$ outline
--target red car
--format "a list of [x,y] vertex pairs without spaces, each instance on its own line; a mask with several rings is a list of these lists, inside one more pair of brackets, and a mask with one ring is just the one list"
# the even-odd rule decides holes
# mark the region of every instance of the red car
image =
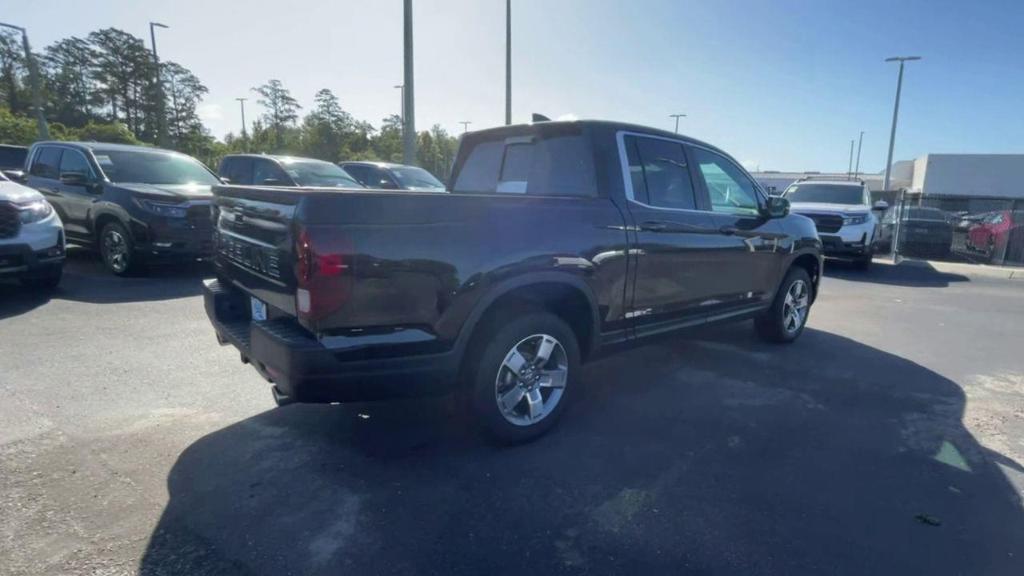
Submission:
[[1004,252],[1014,228],[1022,224],[1014,222],[1014,213],[1008,210],[991,212],[978,222],[973,224],[968,230],[967,237],[968,248],[984,253],[990,259],[996,255]]

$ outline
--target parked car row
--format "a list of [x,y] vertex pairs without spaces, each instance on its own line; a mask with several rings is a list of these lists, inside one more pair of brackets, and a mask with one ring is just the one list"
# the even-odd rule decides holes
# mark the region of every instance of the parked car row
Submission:
[[[60,255],[63,259],[64,234],[68,242],[96,250],[109,271],[118,275],[137,274],[153,263],[211,258],[214,253],[214,228],[210,218],[211,186],[222,184],[300,187],[375,188],[444,191],[444,185],[422,168],[375,162],[344,163],[358,178],[336,164],[309,158],[248,154],[227,155],[222,161],[217,174],[186,154],[149,147],[86,142],[39,142],[30,147],[0,146],[0,171],[19,182],[5,182],[5,189],[35,190],[38,201],[55,216],[45,225],[63,227]],[[18,205],[0,199],[0,205],[10,221],[0,234],[5,245],[13,243],[14,223],[26,213]],[[0,271],[21,267],[29,256],[5,256],[0,262]],[[25,226],[24,234],[36,229]]]

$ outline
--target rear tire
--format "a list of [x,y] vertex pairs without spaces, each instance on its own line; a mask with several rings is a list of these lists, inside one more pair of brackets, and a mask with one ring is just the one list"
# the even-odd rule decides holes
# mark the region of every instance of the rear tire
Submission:
[[497,322],[478,336],[485,341],[476,351],[479,355],[467,371],[471,409],[482,429],[491,437],[502,443],[520,443],[535,439],[555,425],[565,408],[575,384],[580,367],[580,351],[575,334],[567,324],[555,315],[538,310],[513,317],[508,322]]
[[102,259],[107,270],[118,276],[132,276],[141,272],[143,268],[140,255],[135,250],[133,239],[124,226],[116,221],[104,225],[99,238],[99,248]]
[[802,334],[808,318],[811,305],[812,285],[807,271],[799,267],[792,267],[782,282],[771,307],[755,320],[755,329],[761,338],[774,343],[792,343]]

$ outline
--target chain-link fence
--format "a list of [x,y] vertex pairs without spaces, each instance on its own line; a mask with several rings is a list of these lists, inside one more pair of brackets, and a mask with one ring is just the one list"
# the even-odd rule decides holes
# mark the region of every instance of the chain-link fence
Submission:
[[876,249],[876,253],[887,253],[894,249],[901,256],[1001,265],[1024,266],[1024,200],[993,197],[965,196],[931,196],[904,192],[900,193],[877,193],[878,199],[886,200],[890,206],[881,217],[881,228]]

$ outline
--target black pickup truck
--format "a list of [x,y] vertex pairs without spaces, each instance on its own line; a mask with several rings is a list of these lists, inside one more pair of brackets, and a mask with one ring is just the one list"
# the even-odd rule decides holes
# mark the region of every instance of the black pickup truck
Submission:
[[757,331],[770,341],[791,342],[801,334],[817,290],[822,264],[821,246],[812,220],[789,213],[785,198],[770,198],[730,156],[708,144],[663,131],[613,122],[573,121],[501,127],[463,135],[447,193],[403,191],[217,186],[214,191],[217,278],[205,284],[205,306],[221,344],[231,343],[270,383],[277,403],[353,401],[463,391],[486,430],[505,441],[524,441],[554,424],[577,383],[581,363],[644,338],[718,321],[754,318]]

